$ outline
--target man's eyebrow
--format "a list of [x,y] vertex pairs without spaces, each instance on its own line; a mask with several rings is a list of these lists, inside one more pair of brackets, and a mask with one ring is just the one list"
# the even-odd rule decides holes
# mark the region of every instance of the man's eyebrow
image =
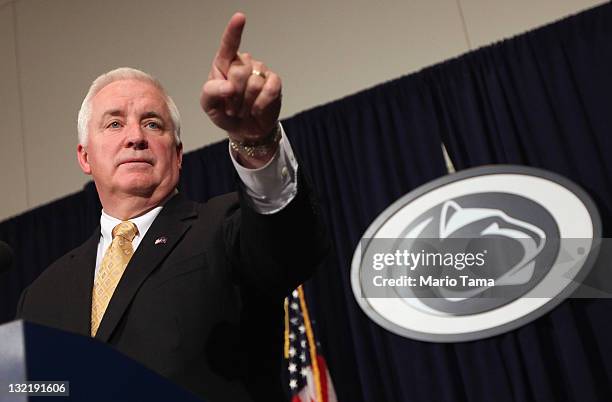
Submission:
[[107,116],[122,116],[123,114],[121,110],[119,109],[111,109],[106,111],[105,111],[102,116],[103,118]]
[[158,118],[163,120],[162,116],[158,113],[153,111],[149,111],[144,113],[141,118],[143,119],[150,118]]
[[[105,111],[102,116],[102,120],[103,119],[109,116],[122,116],[124,115],[122,110],[118,109],[112,109]],[[141,119],[152,118],[157,118],[163,121],[163,117],[158,113],[154,111],[149,111],[142,114]]]

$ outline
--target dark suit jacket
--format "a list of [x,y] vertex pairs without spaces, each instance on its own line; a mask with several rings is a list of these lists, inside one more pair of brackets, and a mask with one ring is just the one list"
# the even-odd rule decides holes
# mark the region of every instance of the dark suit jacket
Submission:
[[[112,345],[122,352],[209,401],[272,401],[284,399],[280,379],[283,333],[284,296],[309,276],[328,252],[328,242],[305,184],[301,183],[298,195],[287,207],[274,215],[260,215],[247,206],[245,201],[234,193],[215,198],[204,204],[192,203],[179,194],[167,203],[140,243],[113,295],[95,338]],[[89,336],[90,330],[90,312],[96,253],[100,235],[99,228],[88,241],[50,265],[23,293],[18,308],[18,317],[38,323]],[[166,243],[154,241],[163,237],[167,239]]]

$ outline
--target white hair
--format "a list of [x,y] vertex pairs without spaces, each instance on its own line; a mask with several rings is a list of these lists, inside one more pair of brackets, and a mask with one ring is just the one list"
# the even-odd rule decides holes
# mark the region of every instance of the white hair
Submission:
[[180,115],[177,106],[171,97],[167,94],[160,81],[152,76],[140,70],[127,67],[122,67],[110,71],[99,76],[93,81],[83,101],[80,109],[78,113],[77,127],[79,144],[84,146],[87,145],[88,135],[88,124],[91,117],[91,101],[95,95],[108,85],[114,82],[124,80],[138,80],[150,83],[160,90],[163,95],[170,114],[173,125],[176,145],[181,145],[180,132]]

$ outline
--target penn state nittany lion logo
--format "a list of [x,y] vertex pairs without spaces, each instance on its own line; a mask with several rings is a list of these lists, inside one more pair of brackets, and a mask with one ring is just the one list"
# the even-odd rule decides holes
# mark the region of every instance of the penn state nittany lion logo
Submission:
[[[546,240],[559,237],[554,219],[542,207],[523,197],[497,193],[476,193],[445,201],[427,211],[405,228],[405,233],[397,245],[408,245],[412,253],[419,252],[425,255],[449,255],[482,254],[483,265],[471,265],[445,264],[440,259],[429,265],[420,267],[419,274],[433,278],[430,282],[409,290],[404,296],[413,297],[410,292],[423,299],[423,303],[444,312],[456,314],[464,314],[484,311],[498,307],[519,297],[537,284],[546,273],[558,250],[558,242]],[[497,208],[486,207],[497,204],[503,199],[503,203]]]
[[365,232],[352,258],[351,281],[356,300],[365,313],[376,323],[397,334],[419,340],[449,342],[473,340],[502,333],[525,324],[550,310],[574,291],[579,283],[589,271],[598,253],[597,245],[601,236],[601,223],[596,206],[585,191],[567,179],[557,174],[529,167],[504,165],[469,169],[428,182],[400,198],[379,215]]
[[[512,217],[499,209],[483,208],[463,208],[456,202],[452,200],[443,203],[439,224],[438,238],[442,241],[458,236],[463,237],[478,236],[482,238],[487,237],[512,240],[520,244],[522,251],[519,261],[511,267],[500,277],[495,280],[495,286],[521,285],[529,282],[533,276],[535,268],[535,258],[542,250],[546,242],[546,233],[536,226]],[[454,296],[453,300],[476,296],[490,286],[468,290]],[[408,234],[407,238],[416,238],[420,237],[425,226],[432,221],[434,217],[430,217]],[[466,267],[459,266],[454,269],[461,271]],[[483,222],[485,227],[481,229]],[[447,294],[454,292],[443,292]],[[467,234],[464,229],[468,229]]]

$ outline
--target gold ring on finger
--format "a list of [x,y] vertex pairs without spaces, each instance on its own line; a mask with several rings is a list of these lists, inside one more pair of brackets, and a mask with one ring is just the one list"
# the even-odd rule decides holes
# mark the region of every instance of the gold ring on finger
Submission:
[[252,75],[256,75],[264,79],[266,78],[266,76],[262,71],[255,69],[252,70]]

